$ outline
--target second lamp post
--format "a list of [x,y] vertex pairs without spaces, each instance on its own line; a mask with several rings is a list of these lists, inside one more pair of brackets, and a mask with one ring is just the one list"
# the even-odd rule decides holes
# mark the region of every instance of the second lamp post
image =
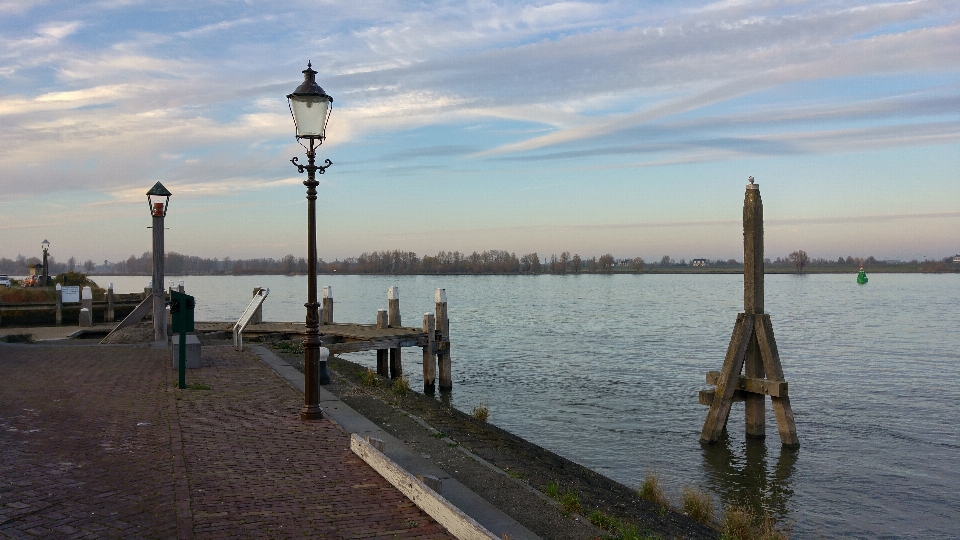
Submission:
[[[317,247],[316,224],[317,174],[323,174],[332,163],[329,159],[324,160],[325,165],[315,165],[316,151],[325,138],[325,130],[332,107],[333,98],[325,93],[315,80],[316,73],[308,61],[308,68],[302,71],[304,80],[287,98],[296,129],[297,140],[307,151],[308,164],[298,164],[298,157],[290,159],[300,173],[307,172],[307,180],[303,182],[307,189],[306,195],[308,206],[308,254],[307,258],[308,286],[308,297],[306,306],[306,338],[303,343],[305,357],[304,370],[305,384],[304,405],[301,411],[301,420],[313,420],[322,418],[322,410],[319,405],[319,385],[330,383],[325,359],[320,361],[319,306],[317,299]],[[302,144],[305,139],[309,145]]]

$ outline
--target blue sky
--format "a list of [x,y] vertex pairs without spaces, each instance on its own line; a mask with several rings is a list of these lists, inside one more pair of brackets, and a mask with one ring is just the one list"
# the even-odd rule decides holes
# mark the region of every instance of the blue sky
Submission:
[[172,191],[166,249],[210,257],[275,257],[306,254],[304,179],[288,161],[301,154],[284,97],[300,83],[307,59],[313,62],[318,81],[335,100],[326,142],[318,154],[335,163],[320,179],[319,254],[327,261],[383,248],[435,254],[438,250],[501,250],[547,255],[567,250],[587,257],[610,252],[619,257],[741,258],[741,205],[747,176],[756,176],[765,202],[767,256],[777,257],[802,248],[815,257],[937,258],[960,252],[960,7],[955,0],[886,1],[782,0],[537,2],[267,1],[247,2],[106,0],[86,2],[0,0],[0,256],[37,255],[42,239],[50,239],[54,256],[115,260],[150,250],[146,191],[159,180]]

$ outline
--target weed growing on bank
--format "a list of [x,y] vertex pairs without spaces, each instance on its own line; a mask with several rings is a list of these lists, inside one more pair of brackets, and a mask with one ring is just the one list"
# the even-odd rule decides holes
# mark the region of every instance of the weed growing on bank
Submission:
[[381,380],[377,373],[368,367],[367,370],[360,375],[360,382],[363,386],[374,387],[379,387],[381,384]]
[[480,401],[478,405],[473,408],[472,415],[475,418],[483,422],[487,422],[489,415],[489,408],[484,401]]
[[722,520],[721,527],[722,531],[721,540],[789,540],[789,532],[779,528],[773,518],[767,513],[757,512],[741,506],[732,505],[727,507]]
[[406,376],[402,376],[395,380],[392,386],[392,391],[399,396],[403,396],[410,391],[409,381]]
[[685,514],[692,519],[705,525],[712,526],[714,519],[714,508],[712,496],[704,490],[687,487],[682,488],[682,509]]
[[669,507],[670,503],[664,491],[660,485],[658,474],[652,471],[648,471],[644,480],[638,491],[638,495],[643,499],[663,507]]

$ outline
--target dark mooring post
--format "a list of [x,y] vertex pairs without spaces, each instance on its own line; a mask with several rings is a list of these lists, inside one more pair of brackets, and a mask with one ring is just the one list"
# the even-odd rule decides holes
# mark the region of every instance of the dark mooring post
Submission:
[[[388,349],[379,349],[376,351],[377,355],[377,374],[384,377],[389,377],[388,358]],[[376,324],[378,329],[383,329],[388,328],[388,314],[386,309],[379,309],[377,315]]]
[[166,207],[162,202],[154,203],[152,217],[153,279],[152,283],[153,307],[154,342],[167,343],[167,324],[165,294],[163,287],[164,273],[164,220],[166,212]]
[[718,441],[723,434],[733,401],[743,401],[745,405],[745,428],[747,437],[765,437],[765,398],[770,395],[782,444],[786,446],[799,445],[791,406],[769,315],[764,314],[763,213],[759,187],[750,176],[746,190],[743,213],[744,257],[744,313],[739,313],[721,372],[707,372],[707,383],[716,385],[716,389],[700,391],[700,403],[710,406],[700,438],[701,442],[709,443]]
[[423,347],[423,373],[424,393],[433,393],[435,389],[436,371],[437,367],[435,347],[436,326],[435,321],[435,314],[431,313],[426,313],[423,317],[423,331],[427,336],[427,343]]
[[[401,326],[401,321],[399,303],[399,291],[397,286],[391,286],[388,291],[388,325],[395,328]],[[390,377],[394,379],[401,377],[403,373],[400,347],[390,348]]]
[[442,391],[448,391],[452,390],[452,371],[450,351],[450,344],[449,321],[447,307],[447,299],[445,289],[439,288],[435,292],[435,310],[436,330],[439,335],[439,339],[436,345],[438,366],[439,366],[439,389]]

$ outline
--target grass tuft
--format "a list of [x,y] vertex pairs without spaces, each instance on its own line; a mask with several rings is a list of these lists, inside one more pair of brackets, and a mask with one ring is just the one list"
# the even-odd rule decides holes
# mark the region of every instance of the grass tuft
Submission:
[[272,344],[273,348],[285,352],[295,354],[303,354],[304,350],[301,342],[294,341],[288,340],[282,340]]
[[484,401],[480,401],[478,405],[473,408],[472,415],[473,417],[483,422],[487,422],[489,415],[489,408]]
[[771,515],[753,511],[746,507],[731,505],[725,511],[722,522],[722,540],[789,540],[789,532],[779,528]]
[[196,382],[189,385],[187,385],[187,389],[196,390],[211,390],[211,386],[201,383]]
[[684,487],[682,491],[682,510],[692,519],[705,525],[709,525],[713,522],[714,514],[714,509],[713,500],[709,493],[701,489],[695,489],[688,487]]
[[379,387],[381,383],[380,377],[378,376],[376,372],[369,368],[365,372],[360,375],[360,382],[363,386],[374,387]]
[[583,510],[581,505],[579,493],[575,491],[569,490],[560,496],[559,500],[562,512],[566,515],[573,514],[580,514]]
[[551,482],[546,485],[545,494],[549,497],[554,499],[558,499],[560,494],[559,491],[559,484],[556,482]]
[[664,491],[659,484],[659,477],[654,471],[648,471],[644,480],[638,491],[638,495],[643,499],[655,504],[665,507],[669,506],[669,501]]
[[406,376],[402,376],[394,380],[392,387],[392,391],[396,394],[400,396],[404,395],[410,391],[409,381]]

